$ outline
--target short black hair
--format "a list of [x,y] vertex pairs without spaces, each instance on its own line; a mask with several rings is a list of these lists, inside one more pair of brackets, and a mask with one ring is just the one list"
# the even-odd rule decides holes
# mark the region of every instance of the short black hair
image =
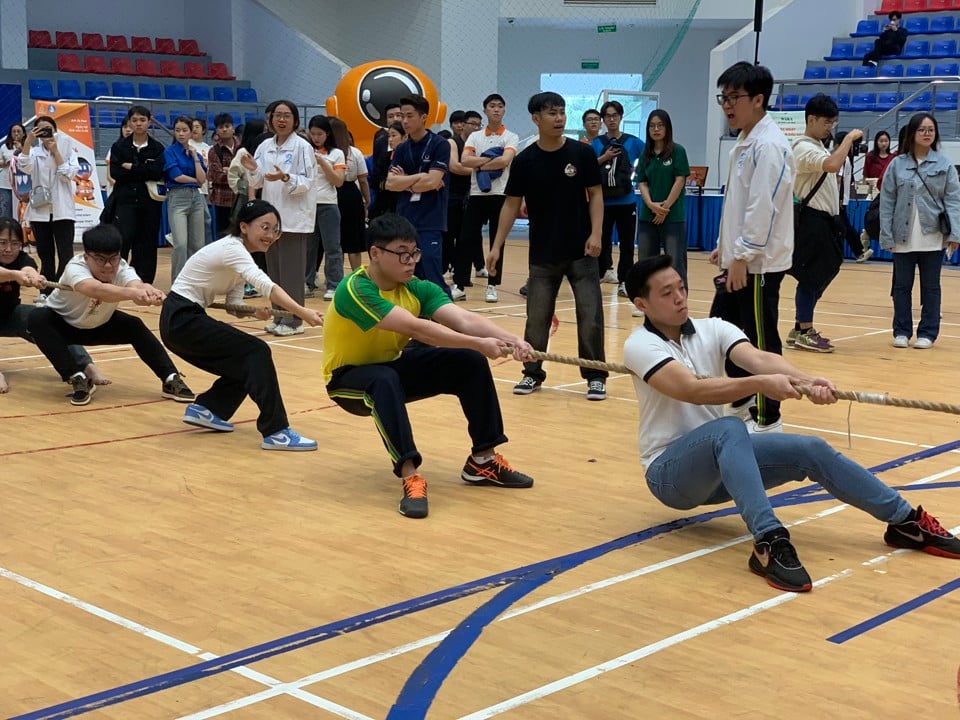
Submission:
[[839,109],[837,104],[833,98],[823,93],[818,93],[808,100],[805,106],[805,119],[812,117],[819,117],[831,119],[838,117],[839,113]]
[[464,122],[465,118],[465,114],[463,110],[454,110],[450,115],[449,119],[449,123],[451,126],[455,123],[460,123]]
[[582,116],[582,122],[585,122],[588,116],[592,115],[596,115],[598,118],[602,118],[601,113],[597,110],[592,108],[585,111]]
[[421,95],[416,94],[412,94],[400,98],[399,103],[400,106],[411,106],[421,115],[428,115],[430,111],[429,101]]
[[892,20],[896,19],[898,20],[902,19],[902,13],[896,10],[892,10],[888,15],[888,19],[892,21]]
[[152,118],[151,112],[146,106],[134,104],[129,108],[126,116],[126,120],[128,120],[134,115],[139,115],[145,117],[148,119]]
[[109,254],[120,253],[122,246],[122,236],[117,225],[101,223],[90,228],[83,233],[82,238],[83,249],[87,254],[96,252]]
[[563,97],[557,93],[548,91],[535,94],[529,99],[527,109],[531,115],[536,114],[549,109],[559,108],[564,109],[566,105]]
[[242,205],[227,229],[226,235],[241,237],[240,227],[240,223],[250,223],[258,218],[273,213],[277,218],[277,222],[282,232],[282,223],[279,212],[273,204],[261,199],[256,199],[248,201]]
[[174,119],[172,124],[175,129],[176,125],[181,123],[186,125],[192,132],[192,125],[195,118],[185,115],[180,115]]
[[472,110],[468,110],[464,112],[464,123],[472,118],[474,118],[482,121],[482,115],[478,111]]
[[505,107],[506,103],[505,100],[500,94],[496,93],[492,93],[483,99],[482,107],[486,108],[489,103],[495,101],[500,101]]
[[452,139],[453,135],[451,131],[446,129],[440,129],[436,134],[440,137],[447,139]]
[[771,71],[765,66],[757,65],[741,60],[725,70],[718,79],[717,87],[721,89],[728,87],[745,90],[750,96],[762,95],[764,109],[768,106],[772,93],[774,81]]
[[276,108],[281,104],[288,107],[293,117],[294,131],[300,128],[300,116],[298,107],[292,101],[281,99],[271,103],[272,107],[268,106],[269,112],[271,116],[271,128],[272,126],[272,115],[276,112]]
[[199,117],[194,117],[192,120],[193,123],[200,123],[203,131],[205,133],[207,129],[207,123],[206,119]]
[[12,217],[0,217],[0,233],[8,231],[13,239],[17,241],[22,245],[24,241],[24,235],[22,227],[18,220]]
[[622,104],[619,101],[614,100],[608,101],[603,104],[600,109],[601,117],[606,114],[606,112],[609,108],[613,108],[616,112],[616,113],[622,117],[624,114],[624,109]]
[[654,273],[673,267],[673,258],[669,255],[664,254],[644,258],[633,265],[628,272],[624,281],[625,288],[628,297],[631,301],[638,297],[646,299],[650,295],[649,279]]
[[386,213],[371,220],[367,229],[366,240],[368,252],[373,246],[384,247],[396,239],[417,241],[419,237],[415,228],[411,222],[405,218],[394,213]]
[[56,132],[57,126],[56,122],[53,117],[45,115],[40,115],[35,118],[34,124],[35,128],[40,122],[48,122]]
[[394,109],[400,109],[400,103],[387,103],[384,108],[384,117],[390,111]]
[[224,125],[233,125],[234,123],[232,115],[229,113],[220,113],[215,115],[213,123],[215,128],[218,128]]

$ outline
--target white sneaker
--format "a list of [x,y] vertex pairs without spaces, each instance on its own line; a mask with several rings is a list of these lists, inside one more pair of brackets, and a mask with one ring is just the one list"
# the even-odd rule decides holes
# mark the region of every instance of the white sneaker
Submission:
[[263,328],[265,331],[272,334],[275,334],[278,324],[276,320],[273,320]]
[[475,271],[475,278],[488,278],[489,276],[488,270],[484,267],[479,268],[481,269]]
[[34,305],[38,307],[45,307],[47,302],[47,294],[40,293],[35,297],[34,301]]
[[856,260],[857,263],[864,263],[872,257],[874,253],[872,248],[867,247],[862,254],[857,257]]
[[767,432],[776,433],[783,433],[783,427],[782,418],[773,423],[768,425],[758,425],[756,421],[751,418],[746,423],[747,430],[749,434],[754,434]]
[[607,284],[613,284],[618,285],[619,281],[613,269],[608,269],[601,279],[601,282]]
[[909,345],[909,339],[905,336],[896,336],[893,341],[893,347],[898,348],[907,348]]
[[726,405],[724,408],[724,416],[729,416],[738,417],[746,423],[752,422],[752,416],[750,412],[751,408],[756,406],[754,402],[749,402],[735,408],[733,405]]
[[451,295],[453,301],[464,301],[467,299],[465,291],[456,285],[452,285],[450,289]]
[[625,287],[625,283],[619,283],[618,290],[618,296],[626,298],[627,296],[627,292]]
[[488,284],[485,295],[485,301],[488,303],[494,303],[498,302],[498,293],[496,287]]
[[304,326],[302,324],[296,327],[289,325],[281,324],[277,324],[273,334],[277,336],[289,336],[303,334],[305,330]]
[[323,295],[323,299],[328,301],[333,300],[336,292],[334,289],[327,289]]
[[933,345],[934,341],[929,338],[923,337],[918,337],[913,345],[914,349],[930,349]]

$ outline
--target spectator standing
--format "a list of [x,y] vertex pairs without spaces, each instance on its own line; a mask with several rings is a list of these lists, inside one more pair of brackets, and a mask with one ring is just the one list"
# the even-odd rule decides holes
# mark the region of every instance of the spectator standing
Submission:
[[329,117],[322,115],[315,115],[308,122],[308,133],[314,149],[317,170],[314,187],[316,206],[315,230],[307,249],[306,297],[312,297],[317,287],[317,274],[322,251],[326,284],[324,300],[332,300],[336,289],[343,277],[343,256],[340,241],[340,230],[341,216],[338,204],[337,189],[344,184],[346,165],[344,151],[337,147]]
[[[108,192],[112,192],[115,181],[110,172],[110,160],[111,154],[109,149],[105,157],[106,173],[105,171],[106,177]],[[132,134],[132,130],[126,118],[122,122],[120,129],[120,132],[118,140],[122,140]]]
[[[192,121],[190,143],[202,159],[206,167],[209,168],[209,162],[208,157],[211,146],[206,142],[205,137],[207,128],[205,119],[195,118]],[[204,203],[204,244],[209,244],[214,240],[209,199],[209,182],[204,182],[199,187]]]
[[387,175],[397,147],[407,139],[403,126],[400,122],[395,122],[387,128],[388,151],[375,159],[373,169],[370,175],[371,178],[381,178],[378,185],[374,179],[370,181],[375,183],[373,187],[374,197],[369,210],[368,217],[372,219],[386,213],[395,213],[399,193],[387,190],[384,182]]
[[882,130],[877,132],[874,138],[873,148],[867,154],[864,159],[863,178],[877,178],[876,186],[878,190],[882,189],[882,179],[887,167],[897,154],[891,151],[891,139],[889,134]]
[[15,217],[10,168],[16,153],[21,150],[26,133],[24,126],[19,123],[14,123],[9,127],[6,138],[0,146],[0,217]]
[[171,283],[175,280],[187,259],[205,244],[205,234],[206,202],[199,188],[206,180],[206,167],[199,151],[191,144],[192,128],[191,117],[181,116],[174,121],[174,134],[175,142],[164,150],[164,169],[167,192],[167,213],[173,250],[171,260]]
[[214,122],[216,129],[216,141],[207,154],[209,197],[214,210],[217,237],[223,236],[230,224],[231,214],[236,203],[237,193],[229,186],[228,171],[241,145],[235,134],[232,116],[228,113],[215,115]]
[[599,111],[595,109],[587,109],[582,116],[582,122],[584,130],[584,134],[580,141],[590,146],[598,137],[602,121],[601,116]]
[[445,272],[452,272],[454,268],[456,248],[461,236],[464,211],[469,194],[472,170],[461,163],[466,140],[470,133],[470,126],[466,125],[466,112],[458,110],[451,114],[450,125],[454,132],[449,141],[451,154],[448,181],[447,229],[443,235],[443,267]]
[[337,201],[340,212],[340,243],[343,254],[347,256],[352,271],[356,270],[362,263],[361,255],[365,248],[366,243],[365,236],[367,211],[370,201],[370,194],[366,161],[362,151],[353,145],[353,138],[346,124],[338,118],[330,118],[335,144],[346,154],[346,165],[343,184],[337,188]]

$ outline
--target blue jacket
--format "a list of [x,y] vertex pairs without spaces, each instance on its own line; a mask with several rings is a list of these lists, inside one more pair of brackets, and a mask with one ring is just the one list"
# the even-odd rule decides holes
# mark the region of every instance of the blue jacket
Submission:
[[[476,179],[479,190],[484,193],[489,193],[492,189],[492,181],[501,177],[503,173],[503,169],[491,170],[486,170],[478,169],[476,173]],[[492,147],[482,153],[480,157],[491,158],[498,158],[503,156],[504,152],[504,147]]]
[[906,243],[910,236],[913,208],[915,203],[921,228],[924,233],[938,232],[938,216],[945,208],[953,228],[949,238],[945,237],[943,242],[960,242],[960,183],[955,167],[942,152],[931,150],[918,166],[911,155],[899,155],[891,161],[884,176],[880,199],[880,244],[883,249],[894,250],[896,245]]

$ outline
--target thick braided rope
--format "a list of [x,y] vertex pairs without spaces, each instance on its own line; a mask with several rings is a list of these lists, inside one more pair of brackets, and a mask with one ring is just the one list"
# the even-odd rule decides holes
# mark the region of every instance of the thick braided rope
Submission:
[[[840,400],[856,401],[860,403],[916,409],[960,415],[960,405],[924,400],[917,400],[894,397],[886,393],[873,393],[837,390],[836,397]],[[532,355],[535,359],[583,367],[590,369],[602,370],[627,374],[631,374],[631,370],[625,365],[572,357],[533,350]],[[807,396],[811,395],[811,387],[799,385],[795,388],[802,394]]]
[[[214,302],[209,305],[210,308],[219,309],[224,309],[239,315],[254,315],[260,308],[244,304],[231,305],[221,302]],[[290,311],[268,308],[274,318],[292,318],[297,316]]]
[[62,283],[49,281],[44,281],[44,288],[61,289],[59,290],[73,291],[73,287]]

